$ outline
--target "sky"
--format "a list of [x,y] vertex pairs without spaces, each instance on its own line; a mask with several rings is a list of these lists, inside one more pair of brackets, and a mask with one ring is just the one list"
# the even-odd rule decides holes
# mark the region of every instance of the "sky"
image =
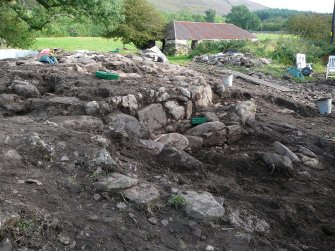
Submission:
[[272,8],[283,8],[299,10],[310,11],[318,12],[323,13],[331,13],[333,12],[334,4],[334,0],[251,0],[251,1],[259,3]]

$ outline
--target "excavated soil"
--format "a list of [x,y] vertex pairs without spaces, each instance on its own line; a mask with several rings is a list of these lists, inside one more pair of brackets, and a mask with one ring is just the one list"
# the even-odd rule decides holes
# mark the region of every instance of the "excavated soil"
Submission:
[[[293,92],[285,93],[270,88],[252,84],[240,79],[235,79],[233,87],[226,90],[223,96],[214,96],[213,103],[228,107],[241,101],[252,100],[257,106],[256,118],[257,128],[247,124],[243,126],[241,139],[237,142],[219,146],[205,147],[192,155],[202,163],[201,168],[180,169],[171,167],[161,160],[161,156],[143,147],[136,138],[128,137],[115,137],[109,133],[103,116],[118,109],[133,115],[132,111],[117,107],[109,108],[94,116],[105,123],[101,126],[65,128],[60,125],[53,117],[85,114],[80,104],[68,108],[65,103],[58,107],[42,101],[57,97],[76,97],[80,102],[97,101],[108,101],[111,97],[138,93],[142,90],[173,87],[174,82],[156,74],[142,73],[142,78],[112,82],[97,79],[93,74],[82,73],[61,65],[55,66],[24,64],[16,65],[15,61],[0,61],[0,94],[12,94],[11,84],[16,78],[36,85],[41,95],[38,102],[32,98],[23,98],[15,107],[1,106],[0,127],[0,176],[1,188],[0,213],[1,219],[9,219],[1,224],[2,247],[12,246],[15,250],[212,250],[208,245],[220,250],[335,250],[335,143],[331,140],[335,135],[335,115],[319,115],[314,100],[326,94],[334,94],[334,81],[319,81],[315,83],[299,84],[282,81],[277,83],[293,88]],[[225,207],[226,215],[217,219],[201,220],[192,218],[180,207],[171,206],[168,202],[174,193],[172,189],[210,192]],[[125,198],[121,191],[101,192],[95,184],[100,179],[113,172],[131,174],[142,182],[153,183],[160,192],[159,198],[144,204],[137,204]],[[257,156],[257,152],[273,152],[273,144],[277,140],[296,152],[300,144],[316,154],[319,164],[313,167],[299,163],[294,164],[294,174],[282,173],[265,165]],[[210,68],[196,64],[191,66],[196,72],[200,70],[204,81],[212,86],[220,81],[220,67]],[[115,165],[98,165],[92,161],[103,147],[109,152]],[[140,72],[125,67],[122,72]],[[216,112],[215,106],[209,106],[206,111]],[[102,62],[104,67],[114,70],[107,62]],[[158,223],[148,221],[153,216]],[[118,207],[122,201],[127,207]],[[237,215],[234,222],[230,215]],[[97,136],[107,139],[108,143]]]

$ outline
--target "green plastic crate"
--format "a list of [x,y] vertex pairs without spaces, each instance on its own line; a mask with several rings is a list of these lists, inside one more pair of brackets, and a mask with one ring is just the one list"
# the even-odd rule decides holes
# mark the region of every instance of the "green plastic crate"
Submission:
[[194,125],[199,125],[204,123],[207,122],[207,118],[203,117],[197,117],[195,118],[191,118],[191,124]]

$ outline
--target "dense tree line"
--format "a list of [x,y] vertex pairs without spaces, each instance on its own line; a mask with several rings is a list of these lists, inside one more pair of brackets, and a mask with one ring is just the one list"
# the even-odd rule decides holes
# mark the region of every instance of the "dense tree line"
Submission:
[[216,11],[212,9],[209,9],[203,14],[194,13],[188,10],[183,10],[176,12],[163,12],[163,14],[165,18],[167,23],[174,21],[181,21],[202,22],[211,22],[220,23],[224,22],[225,18],[221,16],[216,14]]
[[284,9],[273,8],[275,9],[266,9],[258,10],[254,12],[261,20],[262,21],[269,19],[274,19],[278,18],[287,19],[293,16],[300,14],[304,14],[309,15],[313,13],[311,12],[300,11],[296,10]]

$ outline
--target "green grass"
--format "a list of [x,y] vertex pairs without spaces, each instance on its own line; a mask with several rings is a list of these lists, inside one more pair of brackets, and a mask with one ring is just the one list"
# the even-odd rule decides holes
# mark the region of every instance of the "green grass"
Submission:
[[[117,48],[122,49],[123,45],[121,41],[115,41],[112,39],[106,40],[108,39],[97,37],[48,37],[46,38],[37,38],[35,42],[30,49],[39,50],[47,48],[60,48],[68,52],[72,52],[78,50],[86,50],[103,52],[107,52],[113,50]],[[130,50],[136,50],[135,45],[126,45],[125,47]]]
[[190,55],[179,55],[177,56],[167,56],[168,59],[170,63],[175,64],[185,65],[192,60],[192,56]]
[[284,34],[268,33],[256,33],[257,38],[261,41],[264,40],[275,40],[281,38],[293,38],[294,36],[295,35],[288,34]]

